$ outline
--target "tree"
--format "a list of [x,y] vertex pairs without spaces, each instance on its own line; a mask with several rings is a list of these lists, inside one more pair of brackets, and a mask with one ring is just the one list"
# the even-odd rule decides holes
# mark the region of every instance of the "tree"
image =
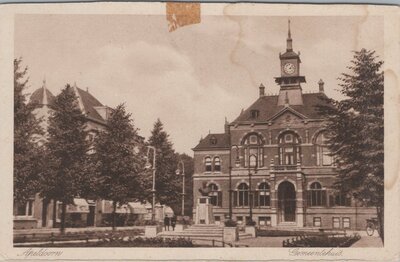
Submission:
[[46,144],[46,164],[45,171],[42,177],[42,183],[41,196],[47,198],[62,202],[61,219],[61,232],[65,232],[65,226],[66,206],[73,203],[74,198],[84,194],[83,190],[84,186],[87,182],[86,177],[91,172],[87,168],[88,159],[89,143],[87,139],[86,122],[86,118],[79,108],[77,99],[70,85],[67,85],[55,99],[52,112],[49,118],[48,135],[48,140]]
[[178,163],[177,157],[173,148],[173,144],[169,140],[169,136],[164,129],[162,122],[158,119],[155,123],[149,139],[148,144],[156,148],[156,184],[155,186],[157,199],[162,204],[170,205],[175,211],[179,209],[181,189],[179,187],[180,184],[181,186],[180,177],[175,174]]
[[144,163],[144,157],[134,151],[139,151],[142,146],[142,142],[131,119],[131,114],[126,113],[124,104],[122,104],[116,107],[112,112],[107,122],[105,131],[100,131],[98,136],[95,140],[95,155],[98,180],[97,186],[98,194],[101,198],[113,201],[112,226],[115,230],[116,222],[116,212],[117,204],[121,205],[132,199],[141,199],[142,196],[140,186],[140,175],[143,171]]
[[14,199],[16,203],[23,204],[36,193],[39,183],[39,178],[41,158],[41,148],[34,140],[34,136],[43,134],[43,130],[40,126],[40,119],[36,119],[33,113],[35,106],[34,104],[27,104],[26,97],[23,92],[27,85],[28,81],[26,77],[27,72],[27,68],[21,69],[22,58],[18,59],[14,59]]
[[354,52],[354,56],[348,69],[352,71],[351,75],[343,72],[341,79],[341,92],[347,98],[340,101],[329,100],[331,106],[320,107],[320,111],[327,120],[327,129],[331,131],[329,141],[332,154],[336,156],[339,175],[337,186],[342,190],[353,193],[355,198],[369,205],[376,206],[381,229],[381,237],[384,242],[384,134],[384,109],[383,105],[384,83],[384,76],[381,70],[382,61],[378,61],[374,51],[363,50]]

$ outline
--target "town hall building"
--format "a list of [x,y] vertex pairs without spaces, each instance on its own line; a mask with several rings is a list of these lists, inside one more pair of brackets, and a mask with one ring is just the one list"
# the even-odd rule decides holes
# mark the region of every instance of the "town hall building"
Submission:
[[280,86],[279,95],[265,95],[265,87],[261,84],[259,88],[259,98],[233,121],[225,124],[225,132],[220,134],[209,134],[194,147],[194,173],[193,177],[194,207],[201,194],[198,189],[204,186],[208,187],[208,195],[213,206],[214,221],[218,224],[230,218],[243,225],[252,220],[259,226],[314,227],[345,229],[364,229],[368,218],[376,217],[376,209],[355,200],[351,194],[344,194],[335,190],[333,184],[337,178],[334,161],[327,146],[327,131],[324,127],[324,121],[318,111],[317,105],[326,105],[323,80],[318,81],[318,91],[314,93],[303,93],[301,84],[306,82],[306,77],[300,74],[301,62],[300,53],[293,52],[290,21],[285,53],[279,54],[281,73],[274,81]]

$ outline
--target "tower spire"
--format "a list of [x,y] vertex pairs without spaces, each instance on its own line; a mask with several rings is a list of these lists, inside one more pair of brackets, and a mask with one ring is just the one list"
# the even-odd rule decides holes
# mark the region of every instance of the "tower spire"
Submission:
[[288,31],[287,46],[287,50],[288,52],[293,50],[292,47],[292,40],[291,36],[290,23],[290,19],[288,19]]

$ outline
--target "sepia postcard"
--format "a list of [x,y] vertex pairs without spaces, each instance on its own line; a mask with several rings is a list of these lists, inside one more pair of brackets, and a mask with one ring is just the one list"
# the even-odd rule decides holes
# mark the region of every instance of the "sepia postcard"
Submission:
[[399,7],[387,5],[356,5],[172,2],[120,2],[115,3],[9,4],[0,5],[1,159],[1,216],[0,261],[36,260],[63,261],[254,261],[400,261],[399,150],[400,146],[399,81]]

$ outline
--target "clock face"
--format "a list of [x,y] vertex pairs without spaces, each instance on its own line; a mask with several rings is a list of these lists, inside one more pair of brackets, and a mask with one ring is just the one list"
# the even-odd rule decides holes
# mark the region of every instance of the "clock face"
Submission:
[[286,63],[284,66],[284,72],[288,74],[293,74],[295,71],[295,65],[292,63]]

